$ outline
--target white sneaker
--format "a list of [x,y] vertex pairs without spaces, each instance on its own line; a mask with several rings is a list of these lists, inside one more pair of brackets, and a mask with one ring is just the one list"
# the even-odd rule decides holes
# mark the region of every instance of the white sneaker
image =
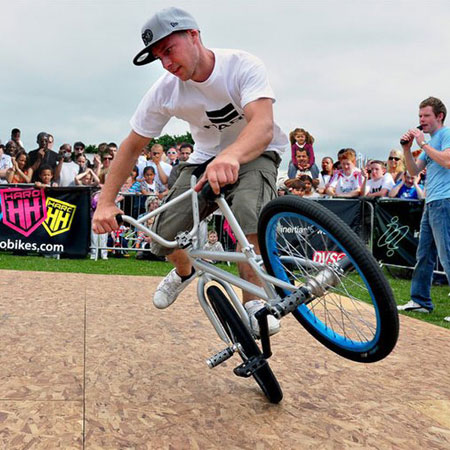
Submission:
[[159,284],[154,294],[153,301],[154,306],[160,309],[164,309],[171,305],[176,299],[181,291],[197,276],[195,272],[190,278],[183,282],[180,276],[176,272],[175,267]]
[[446,316],[448,317],[444,317],[444,321],[450,322],[450,316]]
[[430,313],[431,309],[426,308],[412,300],[409,301],[409,302],[403,305],[398,305],[397,308],[400,311],[415,312],[426,313]]
[[[259,325],[255,315],[259,310],[265,306],[265,302],[262,300],[252,300],[245,303],[245,307],[249,315],[251,328],[256,336],[259,337]],[[280,331],[280,321],[272,315],[267,315],[268,321],[269,335],[274,335]]]

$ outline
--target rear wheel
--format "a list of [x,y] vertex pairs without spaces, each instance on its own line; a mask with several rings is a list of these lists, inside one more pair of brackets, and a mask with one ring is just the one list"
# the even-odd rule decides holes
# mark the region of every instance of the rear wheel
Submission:
[[[206,289],[206,294],[224,329],[233,344],[239,344],[240,348],[240,355],[244,362],[253,357],[261,356],[261,351],[248,330],[224,293],[216,286],[211,286]],[[252,375],[267,398],[272,403],[279,403],[283,396],[280,386],[268,363],[267,363]]]
[[[315,201],[289,196],[275,199],[268,203],[263,210],[259,220],[258,233],[261,252],[267,272],[279,279],[299,287],[320,278],[319,274],[330,268],[334,273],[331,285],[322,285],[323,292],[297,308],[293,313],[297,320],[315,337],[326,346],[343,357],[360,362],[374,362],[386,357],[393,349],[397,341],[399,329],[398,315],[392,291],[376,261],[357,236],[346,224],[330,211]],[[278,293],[283,297],[291,292],[277,287]]]

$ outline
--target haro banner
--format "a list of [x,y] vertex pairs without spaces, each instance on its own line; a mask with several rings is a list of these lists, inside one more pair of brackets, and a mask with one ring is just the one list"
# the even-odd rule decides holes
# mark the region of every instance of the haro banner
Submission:
[[90,189],[73,187],[69,188],[51,188],[43,189],[12,187],[0,187],[0,251],[11,251],[19,254],[24,253],[62,254],[76,256],[82,256],[87,254],[89,249],[91,221],[90,214]]

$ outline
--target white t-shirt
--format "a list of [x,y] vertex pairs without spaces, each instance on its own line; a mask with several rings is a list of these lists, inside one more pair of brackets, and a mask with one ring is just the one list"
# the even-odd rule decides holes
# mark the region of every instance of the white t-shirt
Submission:
[[350,175],[345,175],[343,171],[338,171],[333,177],[331,181],[329,186],[335,189],[336,194],[341,194],[351,192],[357,189],[361,186],[363,181],[361,172],[355,168]]
[[322,175],[322,173],[319,173],[319,182],[318,189],[323,189],[330,181],[332,177],[332,175]]
[[309,195],[305,195],[304,193],[303,198],[320,198],[321,196],[318,192],[314,191]]
[[[214,49],[215,61],[214,69],[208,79],[202,83],[189,80],[184,82],[167,71],[150,89],[141,101],[130,122],[132,129],[140,135],[147,137],[158,137],[169,120],[173,116],[188,122],[195,144],[195,152],[189,157],[189,164],[199,164],[209,159],[234,142],[247,123],[243,109],[248,103],[261,98],[269,98],[275,100],[264,66],[258,58],[246,52],[238,50]],[[287,137],[274,123],[273,138],[265,151],[275,151],[281,154],[289,144]]]
[[60,187],[75,186],[75,180],[74,182],[75,177],[79,174],[80,166],[76,163],[72,161],[68,162],[64,162],[61,170],[60,177],[58,184]]
[[143,191],[147,191],[151,193],[158,193],[161,191],[158,188],[156,181],[152,181],[154,182],[151,184],[150,184],[144,180],[144,181],[141,182],[141,192]]
[[366,181],[366,185],[365,192],[366,196],[369,193],[375,193],[380,191],[383,189],[387,189],[389,192],[395,184],[393,179],[390,173],[386,173],[384,176],[377,180],[374,180],[370,179]]

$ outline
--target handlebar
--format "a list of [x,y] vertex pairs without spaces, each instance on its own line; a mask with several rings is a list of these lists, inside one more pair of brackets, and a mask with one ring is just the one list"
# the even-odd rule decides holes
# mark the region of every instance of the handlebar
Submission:
[[226,195],[226,194],[231,188],[231,187],[236,185],[236,183],[239,183],[239,179],[235,184],[227,185],[220,188],[220,190],[219,194],[214,193],[208,181],[204,185],[199,193],[199,196],[201,196],[207,200],[210,201],[214,201],[214,200],[222,195]]

